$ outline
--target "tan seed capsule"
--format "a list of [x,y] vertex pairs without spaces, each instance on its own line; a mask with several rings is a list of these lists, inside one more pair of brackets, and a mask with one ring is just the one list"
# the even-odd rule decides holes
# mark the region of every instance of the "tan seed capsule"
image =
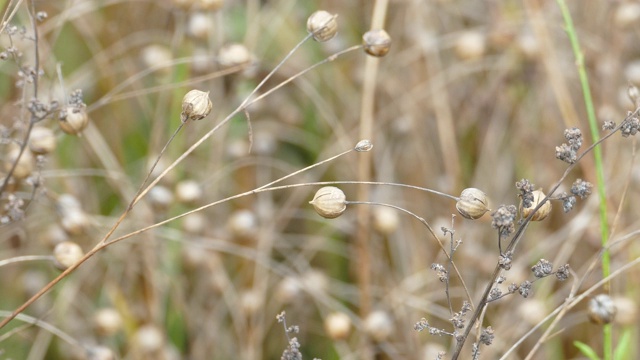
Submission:
[[233,43],[234,44],[229,44],[221,48],[219,53],[218,60],[221,66],[226,67],[231,67],[251,63],[253,56],[249,50],[243,44]]
[[88,115],[86,111],[86,107],[83,105],[69,105],[59,113],[59,124],[61,129],[66,133],[72,135],[77,135],[83,131],[87,127],[89,120]]
[[73,265],[79,260],[81,259],[84,254],[80,246],[73,242],[69,241],[65,241],[56,245],[53,252],[55,260],[55,266],[61,270],[64,270]]
[[377,342],[382,342],[387,340],[394,332],[393,321],[389,314],[386,311],[378,310],[371,313],[365,318],[364,323],[364,329],[367,334]]
[[307,29],[309,33],[313,34],[313,38],[317,41],[322,42],[328,41],[336,35],[337,31],[337,25],[336,16],[331,14],[328,11],[320,10],[315,12],[308,18],[307,23]]
[[313,200],[309,202],[320,216],[330,219],[340,216],[346,209],[346,197],[343,191],[336,187],[328,186],[318,190],[315,195]]
[[29,140],[29,149],[35,154],[48,154],[55,150],[56,144],[56,139],[53,130],[43,126],[35,126],[32,130]]
[[183,97],[181,119],[183,123],[189,120],[201,120],[209,114],[212,108],[212,103],[209,97],[209,92],[206,92],[198,90],[191,90]]
[[347,314],[340,312],[333,312],[326,317],[324,323],[324,327],[326,332],[331,339],[336,340],[343,340],[347,338],[351,330],[351,320]]
[[480,218],[489,210],[488,205],[488,199],[486,194],[482,191],[476,188],[467,188],[462,191],[460,198],[456,204],[456,208],[463,217],[473,220]]
[[[532,192],[533,197],[533,201],[530,207],[523,208],[522,200],[520,204],[520,210],[523,218],[528,218],[531,213],[546,196],[541,190],[536,190]],[[540,221],[546,218],[550,213],[552,209],[551,202],[547,200],[536,212],[531,219],[533,221]]]
[[35,165],[35,161],[33,155],[29,149],[25,149],[20,156],[20,147],[16,144],[11,144],[7,156],[6,161],[4,164],[4,168],[7,173],[13,166],[13,164],[17,162],[15,166],[14,171],[12,175],[15,179],[24,179],[31,175],[32,172]]
[[122,325],[122,319],[118,311],[112,308],[102,308],[97,311],[94,316],[94,323],[96,331],[99,335],[104,336],[112,336],[121,329]]
[[391,44],[391,38],[388,33],[384,30],[380,29],[372,30],[366,32],[363,36],[363,42],[364,48],[366,53],[372,56],[379,57],[383,57],[389,52]]
[[613,300],[609,295],[605,294],[599,294],[590,300],[588,304],[588,314],[591,321],[596,324],[608,324],[613,321],[617,312],[616,306]]

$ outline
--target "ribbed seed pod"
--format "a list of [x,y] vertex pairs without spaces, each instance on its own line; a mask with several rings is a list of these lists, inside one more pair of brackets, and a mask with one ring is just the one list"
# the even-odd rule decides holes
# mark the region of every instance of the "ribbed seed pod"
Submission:
[[323,10],[319,10],[310,15],[307,21],[307,29],[309,33],[313,34],[313,38],[317,41],[322,42],[328,41],[336,35],[337,31],[337,25],[336,16],[328,12]]
[[[522,200],[520,204],[520,210],[523,218],[528,218],[532,212],[540,203],[546,196],[541,190],[532,191],[533,199],[530,207],[523,208]],[[546,218],[550,213],[552,209],[551,201],[547,200],[534,214],[531,219],[533,221],[540,221]]]
[[463,217],[473,220],[480,218],[489,210],[488,205],[488,199],[486,194],[482,191],[476,188],[467,188],[462,191],[460,198],[456,204],[456,208]]
[[320,216],[330,219],[340,216],[346,209],[346,197],[343,191],[336,187],[328,186],[318,190],[315,195],[313,200],[309,202]]
[[380,29],[372,30],[366,32],[363,36],[363,41],[364,49],[366,53],[372,56],[379,57],[383,57],[389,52],[391,44],[391,38],[388,33],[384,30]]

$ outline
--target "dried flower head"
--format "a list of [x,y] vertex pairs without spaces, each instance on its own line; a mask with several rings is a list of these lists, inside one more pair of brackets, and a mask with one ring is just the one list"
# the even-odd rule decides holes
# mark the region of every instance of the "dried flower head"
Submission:
[[312,201],[309,202],[320,216],[330,219],[340,216],[346,209],[346,197],[343,191],[336,187],[330,186],[321,188],[317,191]]
[[456,204],[456,208],[461,215],[467,219],[475,220],[483,216],[489,210],[488,205],[488,199],[486,194],[482,191],[476,188],[468,188],[463,190]]
[[540,259],[536,265],[532,266],[531,270],[536,278],[541,278],[545,277],[549,275],[553,272],[552,267],[553,269],[553,264],[547,260],[543,259]]
[[209,97],[209,93],[194,89],[188,92],[184,97],[182,103],[181,121],[184,123],[188,120],[201,120],[209,114],[212,108],[212,103]]
[[376,57],[383,57],[389,52],[392,40],[388,33],[385,30],[379,29],[367,31],[363,36],[363,43],[365,52],[370,55]]
[[571,193],[576,196],[582,198],[580,199],[584,199],[589,196],[592,192],[593,185],[590,183],[581,179],[577,179],[573,184],[571,189]]
[[337,33],[337,23],[336,19],[337,15],[334,15],[328,12],[323,10],[319,10],[310,15],[307,21],[307,29],[309,33],[311,33],[316,41],[323,42],[327,41],[333,38]]
[[640,120],[639,118],[635,116],[631,116],[632,113],[629,113],[628,117],[622,122],[620,130],[623,137],[633,136],[637,134],[640,128]]
[[492,218],[492,228],[498,229],[501,237],[505,237],[509,235],[515,231],[514,221],[516,217],[517,211],[516,207],[513,205],[501,205],[496,211],[491,214]]

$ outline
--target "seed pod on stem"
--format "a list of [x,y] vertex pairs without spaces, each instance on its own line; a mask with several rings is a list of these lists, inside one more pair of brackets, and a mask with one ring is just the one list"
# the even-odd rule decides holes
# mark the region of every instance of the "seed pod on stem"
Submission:
[[201,120],[209,114],[212,108],[212,103],[209,97],[209,92],[206,92],[194,89],[188,92],[184,97],[182,103],[182,108],[181,119],[183,123],[189,120]]
[[482,191],[476,188],[467,188],[462,191],[460,198],[456,204],[456,208],[461,215],[467,219],[475,220],[483,216],[489,210],[488,205],[488,199],[486,194]]
[[317,191],[312,201],[309,202],[320,216],[330,219],[340,216],[346,209],[346,197],[343,191],[336,187],[330,186],[321,188]]
[[314,39],[319,42],[324,42],[329,40],[335,36],[337,32],[337,25],[336,16],[328,12],[323,10],[319,10],[310,15],[307,21],[307,29],[309,33],[313,34]]

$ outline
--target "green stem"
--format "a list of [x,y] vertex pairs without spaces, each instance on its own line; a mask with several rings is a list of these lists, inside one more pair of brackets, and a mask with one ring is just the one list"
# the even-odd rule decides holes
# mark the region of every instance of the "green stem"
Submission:
[[[556,0],[562,13],[566,28],[566,31],[569,37],[575,57],[587,113],[592,139],[595,144],[599,139],[599,131],[597,122],[586,70],[584,64],[584,59],[570,13],[565,0]],[[600,219],[601,241],[602,247],[606,249],[608,246],[608,236],[609,232],[607,218],[607,211],[601,147],[597,146],[593,150],[596,172],[596,185],[600,201]],[[612,355],[612,332],[611,325],[605,325],[603,332],[603,360],[610,360]],[[602,258],[602,268],[603,278],[610,276],[610,255],[609,251],[604,251]],[[604,288],[608,291],[608,286]]]

